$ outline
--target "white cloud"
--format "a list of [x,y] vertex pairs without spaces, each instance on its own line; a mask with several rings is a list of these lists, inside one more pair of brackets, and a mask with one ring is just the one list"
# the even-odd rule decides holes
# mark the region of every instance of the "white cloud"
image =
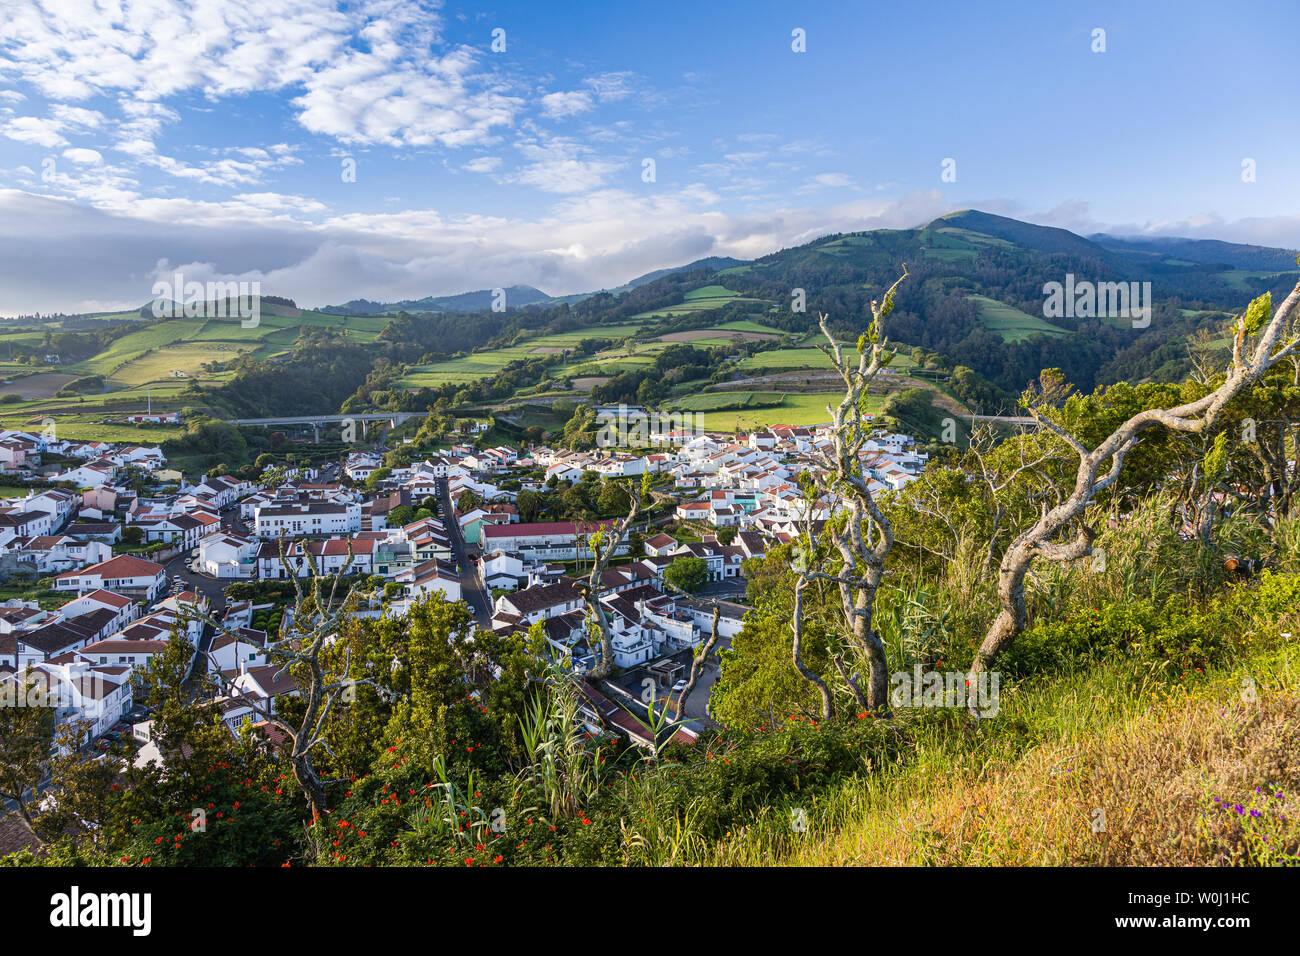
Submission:
[[[30,85],[52,100],[84,101],[98,95],[112,96],[133,126],[122,139],[124,143],[155,138],[161,123],[176,116],[162,101],[181,93],[198,92],[213,100],[242,94],[300,88],[303,92],[293,100],[302,127],[349,142],[451,147],[484,141],[494,127],[509,125],[521,102],[503,93],[479,65],[479,52],[463,47],[434,52],[441,45],[439,14],[423,5],[378,0],[332,5],[313,0],[153,0],[125,5],[42,3],[37,0],[9,0],[0,45],[0,74]],[[49,146],[60,145],[60,127],[33,129],[29,124],[5,133]],[[52,109],[52,119],[68,124],[93,111],[67,106]]]
[[594,157],[590,148],[571,140],[552,137],[543,137],[538,141],[521,140],[517,149],[526,162],[506,177],[508,181],[531,186],[544,191],[559,194],[570,194],[594,190],[603,186],[611,174],[626,164],[612,159]]
[[102,154],[95,150],[86,148],[71,148],[63,151],[62,156],[72,162],[81,165],[96,165],[102,163],[103,159]]
[[810,177],[804,186],[795,191],[800,194],[805,194],[829,188],[847,188],[856,189],[857,187],[852,178],[842,173],[822,173]]
[[[836,232],[917,226],[945,213],[971,206],[1043,222],[1012,202],[996,198],[955,203],[935,189],[894,200],[861,197],[837,204],[806,205],[772,202],[755,212],[739,215],[726,211],[718,191],[698,182],[677,190],[597,189],[560,198],[548,211],[530,216],[444,215],[430,208],[383,212],[365,211],[333,216],[312,198],[267,192],[245,192],[221,203],[139,197],[114,212],[14,190],[0,191],[0,280],[6,312],[70,310],[137,305],[147,300],[155,263],[205,263],[215,276],[261,279],[265,292],[291,296],[302,305],[336,304],[357,297],[391,300],[526,283],[556,295],[613,287],[643,273],[715,254],[752,258]],[[1300,217],[1224,222],[1209,216],[1195,222],[1151,224],[1145,231],[1164,230],[1300,247]],[[107,166],[92,166],[79,189],[126,192]],[[34,220],[43,224],[37,235],[28,228]]]
[[60,132],[64,125],[55,119],[25,116],[0,122],[0,135],[16,141],[49,148],[65,145],[69,142]]
[[[304,306],[336,303],[360,296],[387,300],[527,283],[557,294],[617,286],[636,275],[713,254],[752,257],[828,232],[888,225],[914,225],[951,207],[936,193],[896,204],[865,200],[835,207],[782,208],[740,217],[720,210],[718,194],[699,183],[677,190],[653,193],[605,188],[561,199],[545,214],[530,217],[442,216],[436,210],[416,209],[387,213],[369,211],[331,217],[312,199],[271,193],[242,193],[226,202],[139,198],[116,213],[11,190],[0,192],[0,286],[6,290],[6,312],[89,309],[88,302],[127,306],[146,301],[157,261],[207,263],[219,275],[260,279],[266,292],[291,296]],[[21,224],[41,220],[41,235],[33,240]]]
[[579,114],[591,110],[595,104],[594,95],[586,91],[552,92],[543,96],[540,101],[544,114],[550,117],[557,118]]
[[502,161],[501,157],[495,156],[479,157],[464,164],[461,168],[469,172],[482,173],[489,173],[494,171],[502,165]]

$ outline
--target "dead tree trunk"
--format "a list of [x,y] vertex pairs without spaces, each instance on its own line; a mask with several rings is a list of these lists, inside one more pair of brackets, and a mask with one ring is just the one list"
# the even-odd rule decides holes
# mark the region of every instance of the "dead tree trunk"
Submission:
[[[354,586],[338,596],[339,576],[334,576],[328,590],[310,552],[305,555],[309,572],[306,588],[285,554],[282,540],[280,557],[282,566],[295,587],[295,603],[289,631],[281,641],[267,649],[267,657],[281,665],[276,677],[294,670],[305,705],[302,717],[295,725],[287,722],[262,700],[246,695],[233,679],[222,673],[214,658],[209,657],[215,677],[226,693],[284,735],[288,742],[283,750],[311,812],[312,824],[309,831],[316,851],[320,853],[322,834],[321,824],[328,809],[328,784],[313,767],[312,754],[317,747],[329,752],[326,733],[333,706],[347,693],[362,685],[379,686],[369,678],[351,679],[351,648],[340,665],[342,676],[336,679],[327,673],[320,654],[339,636],[363,593]],[[200,618],[224,634],[234,634],[206,614]],[[345,568],[352,564],[350,547]]]
[[833,716],[833,698],[825,681],[805,665],[802,656],[803,618],[803,592],[807,587],[808,579],[801,575],[796,582],[792,623],[792,651],[793,663],[797,671],[817,688],[820,695],[822,719],[829,721]]
[[686,684],[676,699],[673,709],[675,719],[681,719],[686,700],[693,691],[703,670],[704,666],[719,640],[720,604],[715,599],[713,607],[711,635],[699,650],[693,655],[691,665]]
[[644,472],[640,486],[629,485],[627,489],[631,502],[628,514],[620,520],[613,529],[600,528],[590,536],[593,553],[593,566],[586,582],[578,582],[577,586],[588,608],[587,622],[589,641],[591,636],[598,636],[600,657],[588,675],[594,679],[601,679],[609,676],[614,669],[614,654],[610,626],[599,597],[604,592],[603,575],[621,542],[638,515],[643,504],[650,496],[649,474]]
[[[1057,561],[1078,559],[1090,554],[1094,533],[1082,520],[1094,497],[1117,481],[1125,457],[1146,430],[1159,426],[1186,433],[1205,433],[1212,429],[1226,405],[1277,361],[1294,351],[1299,343],[1293,338],[1279,348],[1278,344],[1293,309],[1300,300],[1299,283],[1265,323],[1272,300],[1266,295],[1256,300],[1234,326],[1232,361],[1223,383],[1200,399],[1169,409],[1149,409],[1134,414],[1091,451],[1032,404],[1028,409],[1038,422],[1064,440],[1079,458],[1073,492],[1054,508],[1044,510],[1039,520],[1016,538],[1004,554],[999,571],[1000,611],[985,635],[972,665],[972,676],[985,669],[996,656],[1008,647],[1026,626],[1024,579],[1033,561],[1040,557]],[[1072,525],[1079,526],[1074,541],[1066,544],[1052,542],[1052,538]],[[1259,333],[1249,359],[1245,353],[1247,336]]]
[[[859,709],[885,713],[888,708],[888,669],[884,642],[873,626],[876,597],[886,558],[895,543],[892,525],[877,504],[870,487],[870,477],[863,460],[863,449],[871,427],[862,414],[871,381],[893,360],[894,352],[887,350],[882,321],[893,310],[895,290],[908,275],[905,265],[902,274],[879,302],[872,300],[872,323],[857,343],[858,361],[848,362],[824,315],[819,316],[819,326],[829,345],[821,347],[844,382],[845,392],[838,406],[826,408],[832,417],[831,434],[832,448],[826,453],[813,453],[813,465],[801,479],[810,510],[823,501],[828,508],[844,505],[843,513],[829,527],[829,537],[840,558],[838,573],[822,572],[809,567],[801,570],[796,595],[794,666],[818,687],[827,720],[832,712],[831,694],[824,681],[811,674],[802,661],[800,647],[802,632],[802,586],[815,579],[834,581],[839,587],[841,609],[848,628],[849,649],[867,665],[867,686],[864,692],[853,669],[855,661],[845,661],[843,653],[832,648],[831,660]],[[809,548],[815,547],[809,519]]]

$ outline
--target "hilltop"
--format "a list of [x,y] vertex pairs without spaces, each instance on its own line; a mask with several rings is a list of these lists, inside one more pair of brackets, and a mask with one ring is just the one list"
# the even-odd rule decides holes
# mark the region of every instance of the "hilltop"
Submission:
[[[668,382],[661,399],[685,411],[696,405],[719,428],[766,420],[804,423],[824,417],[825,357],[815,347],[816,316],[824,312],[848,342],[863,331],[870,301],[908,268],[886,331],[899,348],[894,389],[917,386],[930,391],[936,405],[985,413],[1001,412],[1042,368],[1057,367],[1082,390],[1117,381],[1174,381],[1188,372],[1188,340],[1203,330],[1221,343],[1226,316],[1263,291],[1288,289],[1297,275],[1294,251],[1207,240],[1092,237],[967,209],[917,227],[832,234],[749,261],[716,256],[645,274],[616,289],[558,297],[524,284],[505,288],[505,311],[493,311],[493,289],[390,303],[361,299],[312,311],[269,295],[256,329],[223,319],[154,319],[146,310],[14,321],[1,336],[6,425],[28,425],[57,414],[73,434],[148,407],[209,409],[216,414],[335,413],[350,394],[352,407],[421,408],[441,397],[472,410],[530,404],[548,428],[559,424],[544,411],[560,396],[577,401],[649,375],[663,350],[685,343],[714,357],[687,362],[707,374]],[[1069,275],[1096,282],[1150,283],[1154,314],[1145,329],[1121,319],[1045,317],[1043,285]],[[386,368],[379,391],[361,388],[380,362]]]

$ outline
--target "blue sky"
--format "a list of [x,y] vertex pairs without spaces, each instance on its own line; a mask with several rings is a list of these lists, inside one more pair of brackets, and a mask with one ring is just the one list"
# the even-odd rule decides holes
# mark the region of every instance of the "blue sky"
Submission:
[[[641,273],[713,254],[753,257],[833,231],[918,225],[947,211],[971,206],[1081,231],[1151,232],[1300,246],[1300,127],[1294,61],[1285,54],[1300,22],[1297,3],[876,3],[430,4],[280,0],[74,4],[5,0],[6,30],[0,37],[0,313],[106,308],[143,303],[155,276],[181,268],[194,278],[261,279],[263,288],[314,306],[359,297],[394,299],[527,282],[557,294],[617,285]],[[806,33],[806,53],[791,50],[795,28]],[[944,159],[955,160],[956,181],[940,179]],[[1242,182],[1245,159],[1254,160],[1255,182]],[[1096,28],[1105,30],[1105,52],[1093,52]],[[654,181],[642,179],[645,160],[655,161]],[[506,49],[490,49],[499,28]]]

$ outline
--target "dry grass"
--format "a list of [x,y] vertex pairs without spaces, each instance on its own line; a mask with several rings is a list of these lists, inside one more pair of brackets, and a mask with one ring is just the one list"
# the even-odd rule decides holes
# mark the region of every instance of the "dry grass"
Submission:
[[1300,861],[1300,702],[1291,679],[1283,687],[1260,684],[1252,702],[1237,678],[1226,678],[1192,697],[1178,695],[1155,703],[1142,715],[1116,723],[1091,738],[1041,744],[1010,765],[948,783],[904,803],[885,800],[848,823],[828,840],[802,845],[788,862],[801,864],[934,865],[1264,865]]

